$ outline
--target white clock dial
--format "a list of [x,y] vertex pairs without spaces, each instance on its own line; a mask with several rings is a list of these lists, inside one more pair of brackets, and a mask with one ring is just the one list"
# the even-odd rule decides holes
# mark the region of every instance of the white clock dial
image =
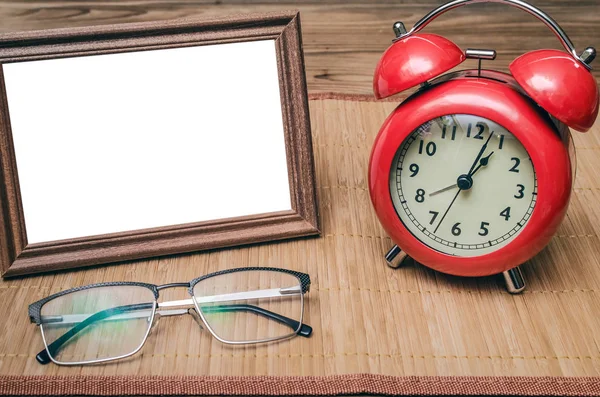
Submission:
[[414,236],[428,246],[444,253],[464,257],[479,256],[496,250],[509,243],[522,231],[533,212],[537,196],[537,180],[531,159],[524,147],[510,132],[496,123],[481,117],[462,114],[457,114],[436,118],[418,128],[403,142],[395,156],[390,175],[390,192],[398,216]]

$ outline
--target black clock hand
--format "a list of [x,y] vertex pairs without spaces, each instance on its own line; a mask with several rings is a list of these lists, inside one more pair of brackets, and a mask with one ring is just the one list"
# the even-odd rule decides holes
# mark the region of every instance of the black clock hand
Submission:
[[435,234],[439,228],[449,211],[452,206],[461,192],[462,192],[462,189],[459,188],[459,189],[454,197],[452,201],[444,213],[433,233]]
[[[462,190],[467,190],[471,188],[473,182],[472,177],[482,166],[486,166],[489,162],[489,158],[493,155],[494,151],[484,158],[479,159],[481,156],[481,151],[478,157],[479,165],[467,175],[461,175],[458,179],[456,184],[459,189],[448,207],[444,213],[440,221],[436,227],[433,233],[435,234],[437,231]],[[484,145],[483,150],[485,150],[485,147],[489,141],[489,137]]]
[[472,174],[469,175],[473,176],[482,166],[487,166],[489,159],[493,154],[494,152],[492,151],[489,155],[485,157],[480,159],[479,165],[473,170]]
[[492,131],[482,147],[479,152],[467,175],[471,176],[473,175],[473,171],[480,159],[483,154],[484,153],[491,138],[494,134],[494,132]]
[[[492,155],[494,152],[492,151],[489,155],[485,157],[480,159],[479,164],[473,171],[472,176],[483,166],[487,166],[489,159]],[[446,187],[439,190],[433,192],[429,194],[430,197],[435,195],[457,187],[459,187],[457,183],[454,184]]]

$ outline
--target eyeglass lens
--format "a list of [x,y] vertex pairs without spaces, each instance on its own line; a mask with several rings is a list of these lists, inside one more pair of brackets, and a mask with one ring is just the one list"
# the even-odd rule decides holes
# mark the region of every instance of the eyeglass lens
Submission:
[[56,361],[62,363],[83,363],[115,358],[131,354],[141,347],[150,328],[155,306],[154,292],[145,287],[125,285],[123,286],[105,286],[80,290],[52,299],[42,306],[40,327],[48,353]]

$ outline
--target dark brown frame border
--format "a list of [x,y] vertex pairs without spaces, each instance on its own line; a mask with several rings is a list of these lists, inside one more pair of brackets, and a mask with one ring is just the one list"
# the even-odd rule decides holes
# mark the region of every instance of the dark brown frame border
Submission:
[[[0,198],[0,268],[3,277],[7,277],[55,270],[246,244],[319,234],[313,158],[299,14],[295,12],[285,12],[230,16],[226,18],[199,20],[184,19],[169,21],[125,24],[16,33],[0,35]],[[293,210],[233,218],[109,234],[43,243],[27,244],[26,233],[2,68],[2,63],[180,47],[273,39],[276,44],[287,161]]]

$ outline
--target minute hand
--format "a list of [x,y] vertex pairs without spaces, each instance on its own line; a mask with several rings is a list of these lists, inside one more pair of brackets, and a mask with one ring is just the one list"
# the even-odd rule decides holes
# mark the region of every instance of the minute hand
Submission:
[[469,171],[467,175],[472,176],[475,168],[479,162],[479,161],[481,157],[485,151],[490,140],[494,133],[495,132],[491,131],[489,136],[482,147],[481,148],[476,158]]

